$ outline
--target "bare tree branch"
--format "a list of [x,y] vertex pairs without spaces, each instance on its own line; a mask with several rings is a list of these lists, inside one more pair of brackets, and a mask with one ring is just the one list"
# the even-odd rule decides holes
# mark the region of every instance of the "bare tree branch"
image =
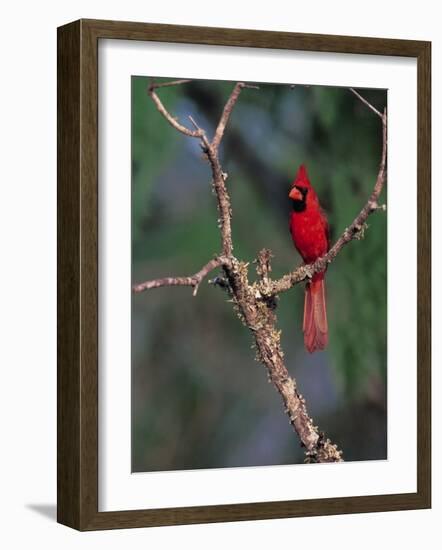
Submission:
[[[195,120],[190,115],[189,118],[195,130],[191,130],[181,124],[168,112],[155,92],[155,89],[161,86],[152,82],[149,87],[148,91],[156,106],[159,111],[174,128],[187,136],[199,138],[201,142],[203,150],[212,168],[213,182],[213,186],[217,199],[220,216],[219,222],[221,234],[223,254],[227,257],[232,254],[233,247],[231,233],[231,210],[230,197],[226,189],[225,182],[227,176],[222,169],[218,157],[217,148],[210,143],[203,129],[199,127]],[[239,94],[240,89],[246,86],[242,82],[240,87],[236,85],[230,99],[230,107],[227,115],[225,107],[218,127],[222,126],[222,119],[229,116]],[[164,83],[163,86],[178,85],[188,80],[178,80]],[[218,133],[218,146],[222,138],[223,130]]]
[[249,85],[242,82],[238,82],[235,86],[224,108],[212,141],[212,147],[217,150],[222,139],[225,129],[230,117],[232,111],[237,101],[241,91],[244,88],[248,88],[259,89],[257,86]]
[[197,132],[202,132],[200,137],[203,150],[207,157],[212,169],[212,174],[213,178],[212,183],[217,199],[218,210],[220,214],[219,223],[223,253],[226,257],[230,257],[233,250],[233,246],[231,232],[231,206],[230,197],[227,191],[225,183],[227,176],[223,171],[220,164],[217,150],[209,142],[204,132],[190,115],[189,117]]
[[230,197],[225,184],[228,175],[222,170],[217,153],[211,145],[207,150],[207,155],[212,168],[213,180],[213,186],[217,197],[218,207],[220,215],[219,221],[221,234],[223,254],[228,257],[230,257],[233,250],[233,246],[231,228],[231,216],[232,214]]
[[351,92],[355,95],[366,105],[378,116],[382,119],[383,117],[383,115],[370,103],[364,98],[353,88],[349,88]]
[[169,277],[151,280],[134,285],[131,290],[135,293],[138,293],[155,288],[167,286],[189,286],[193,287],[193,295],[197,295],[198,288],[203,279],[213,270],[225,264],[228,265],[227,259],[221,256],[219,256],[211,260],[198,271],[198,272],[191,276]]
[[204,133],[203,130],[199,129],[194,131],[191,130],[179,123],[177,118],[172,116],[166,109],[158,96],[155,91],[158,88],[169,86],[179,85],[190,81],[188,80],[177,80],[160,84],[156,84],[152,81],[150,85],[149,84],[148,93],[154,102],[158,110],[164,117],[168,121],[170,125],[180,132],[190,137],[198,138],[202,138]]
[[169,81],[160,83],[156,83],[153,79],[150,85],[151,90],[152,89],[156,89],[180,85],[192,82],[192,80],[188,79],[178,79],[180,80]]
[[213,187],[217,198],[220,215],[219,221],[223,253],[209,262],[197,273],[189,277],[171,277],[149,281],[133,286],[133,292],[139,292],[156,287],[181,285],[194,287],[194,295],[199,284],[208,273],[217,267],[223,267],[224,277],[217,277],[213,282],[227,288],[235,309],[245,326],[252,332],[255,342],[257,359],[266,367],[269,379],[281,395],[285,410],[293,427],[306,451],[306,462],[342,462],[342,453],[314,424],[308,413],[305,400],[299,391],[295,380],[290,377],[284,363],[284,356],[280,343],[280,332],[276,328],[276,317],[274,311],[278,294],[322,270],[335,258],[346,243],[361,236],[368,216],[379,208],[378,201],[385,179],[387,140],[387,119],[386,112],[382,115],[358,93],[351,89],[360,100],[381,117],[383,126],[383,143],[381,163],[375,185],[368,201],[359,214],[326,255],[310,265],[301,266],[294,271],[275,281],[270,278],[271,267],[270,260],[272,255],[269,250],[262,250],[257,257],[258,282],[251,284],[248,278],[248,265],[233,256],[230,197],[225,184],[228,175],[223,172],[218,155],[218,150],[232,111],[243,88],[252,87],[240,82],[236,84],[224,108],[212,141],[209,141],[203,129],[199,127],[193,118],[189,117],[195,130],[190,130],[179,123],[165,108],[155,92],[155,88],[181,84],[188,80],[181,80],[157,85],[151,84],[149,92],[158,110],[175,129],[191,137],[198,137],[211,167]]

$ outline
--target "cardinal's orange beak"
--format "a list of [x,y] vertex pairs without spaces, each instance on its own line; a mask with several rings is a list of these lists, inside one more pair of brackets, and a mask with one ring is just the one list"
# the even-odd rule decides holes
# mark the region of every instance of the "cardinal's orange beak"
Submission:
[[289,198],[290,198],[293,200],[301,201],[303,200],[303,196],[301,192],[294,186],[291,190],[289,194]]

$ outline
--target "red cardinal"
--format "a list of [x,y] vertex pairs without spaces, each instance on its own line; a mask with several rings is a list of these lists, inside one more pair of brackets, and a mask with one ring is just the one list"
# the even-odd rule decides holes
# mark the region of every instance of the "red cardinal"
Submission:
[[[329,237],[329,226],[325,215],[320,206],[318,198],[309,180],[305,166],[301,164],[289,194],[292,204],[293,210],[290,215],[289,227],[294,244],[306,264],[311,263],[328,252],[330,246]],[[314,274],[311,281],[306,284],[305,295],[303,326],[305,348],[311,353],[315,351],[324,349],[328,343],[328,327],[326,309],[324,271]]]

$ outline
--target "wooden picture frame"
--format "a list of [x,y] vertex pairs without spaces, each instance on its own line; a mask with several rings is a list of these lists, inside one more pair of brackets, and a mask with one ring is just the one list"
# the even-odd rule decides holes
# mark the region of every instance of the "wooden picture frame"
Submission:
[[[430,258],[431,82],[431,46],[430,42],[386,39],[182,26],[95,20],[80,20],[58,28],[58,387],[58,490],[58,522],[80,530],[90,530],[262,519],[429,508],[431,504],[431,403],[430,356],[431,280]],[[104,512],[98,512],[98,171],[98,43],[99,39],[116,39],[227,46],[410,57],[417,59],[418,75],[418,196],[418,303],[417,449],[417,493],[412,493],[207,506]]]

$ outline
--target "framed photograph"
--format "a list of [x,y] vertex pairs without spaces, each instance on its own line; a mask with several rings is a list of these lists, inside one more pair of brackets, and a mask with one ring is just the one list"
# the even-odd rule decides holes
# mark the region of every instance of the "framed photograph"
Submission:
[[58,28],[58,522],[80,530],[90,530],[427,508],[431,507],[430,392],[430,274],[431,44],[427,42],[90,20],[80,20]]

